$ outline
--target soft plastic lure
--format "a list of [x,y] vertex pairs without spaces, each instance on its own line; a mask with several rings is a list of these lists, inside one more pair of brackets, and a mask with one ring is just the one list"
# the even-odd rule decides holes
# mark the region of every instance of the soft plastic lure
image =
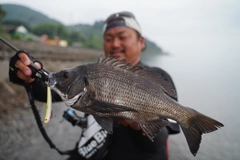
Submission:
[[47,99],[46,108],[46,112],[45,116],[44,123],[48,123],[50,121],[52,108],[52,100],[50,87],[48,85],[47,90]]

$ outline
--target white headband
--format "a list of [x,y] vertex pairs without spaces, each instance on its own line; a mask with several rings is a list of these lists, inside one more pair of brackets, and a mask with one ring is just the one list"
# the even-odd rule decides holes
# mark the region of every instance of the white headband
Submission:
[[136,20],[135,18],[126,17],[122,16],[117,17],[115,18],[120,18],[124,20],[124,22],[120,22],[116,23],[108,24],[108,22],[105,22],[104,26],[103,27],[103,35],[105,32],[106,31],[111,28],[119,26],[125,26],[130,28],[138,32],[142,35],[141,29],[139,24]]

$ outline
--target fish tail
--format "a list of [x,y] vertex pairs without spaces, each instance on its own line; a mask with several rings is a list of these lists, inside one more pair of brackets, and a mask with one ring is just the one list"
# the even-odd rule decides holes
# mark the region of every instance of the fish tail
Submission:
[[203,133],[207,133],[212,132],[218,129],[219,128],[224,126],[223,124],[215,120],[200,113],[194,110],[189,108],[195,115],[188,119],[187,125],[180,122],[180,125],[186,138],[189,148],[191,152],[195,157],[196,155],[198,150],[201,142],[201,136]]

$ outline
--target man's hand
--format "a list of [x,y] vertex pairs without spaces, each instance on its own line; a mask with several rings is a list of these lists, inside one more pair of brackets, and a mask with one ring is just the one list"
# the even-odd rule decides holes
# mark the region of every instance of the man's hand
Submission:
[[[35,79],[31,78],[32,72],[30,68],[27,66],[29,66],[31,62],[29,58],[26,54],[27,53],[21,52],[23,53],[19,53],[18,56],[19,60],[16,61],[15,66],[15,67],[19,69],[16,74],[17,74],[17,77],[21,79],[27,83],[30,83],[34,81],[34,80]],[[35,67],[41,68],[41,64],[37,62],[36,62],[33,64],[37,66]]]
[[124,126],[129,126],[133,129],[136,130],[140,130],[140,128],[137,123],[135,123],[129,120],[121,118],[119,118],[119,122]]

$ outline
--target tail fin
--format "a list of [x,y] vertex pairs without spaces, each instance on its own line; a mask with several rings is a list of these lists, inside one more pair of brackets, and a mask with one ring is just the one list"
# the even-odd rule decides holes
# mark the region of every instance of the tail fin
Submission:
[[190,150],[193,155],[196,156],[198,149],[199,151],[199,146],[201,142],[201,136],[203,133],[207,133],[212,132],[218,129],[219,128],[224,126],[223,124],[215,120],[200,113],[194,110],[189,108],[187,108],[191,110],[191,112],[194,112],[195,116],[194,116],[189,119],[188,120],[187,124],[184,124],[180,123],[182,129],[185,136]]

